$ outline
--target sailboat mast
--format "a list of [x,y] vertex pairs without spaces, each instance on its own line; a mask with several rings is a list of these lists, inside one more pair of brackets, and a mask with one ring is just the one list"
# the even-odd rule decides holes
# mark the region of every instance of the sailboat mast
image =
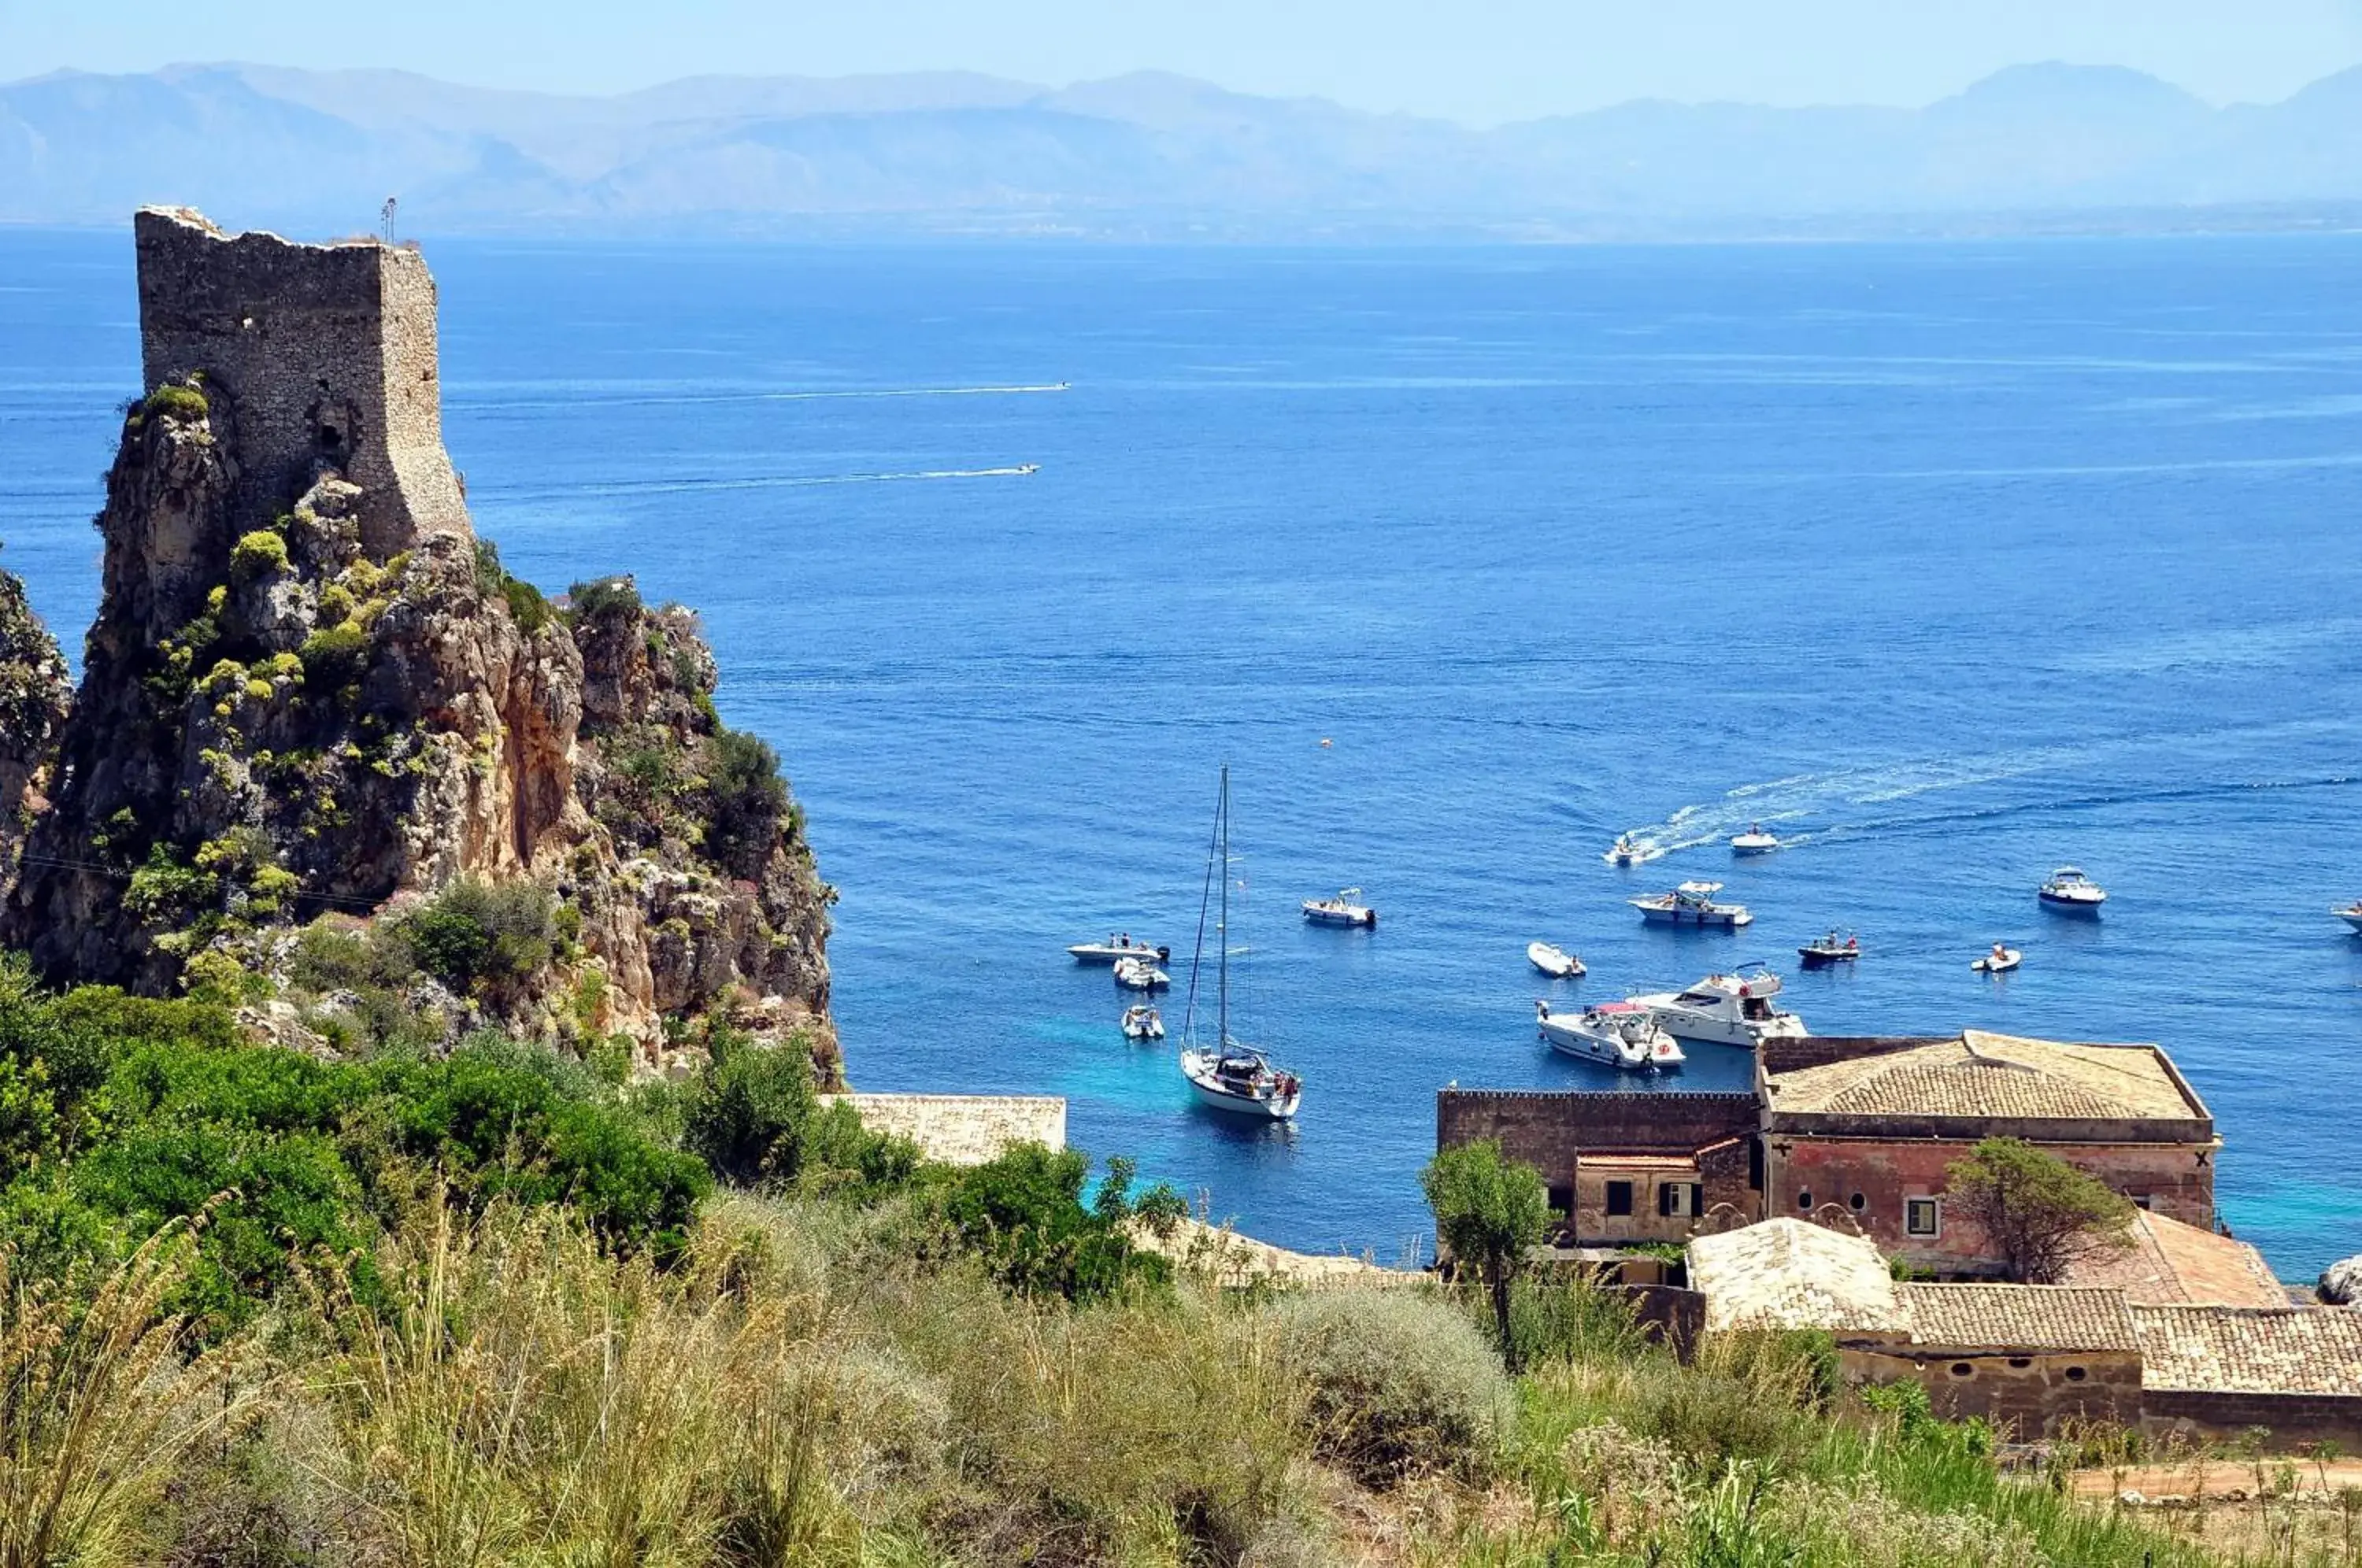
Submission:
[[1227,1021],[1227,961],[1230,944],[1228,927],[1228,900],[1230,856],[1229,834],[1230,804],[1227,764],[1221,767],[1218,820],[1219,856],[1222,887],[1219,929],[1218,990],[1218,1051],[1226,1051],[1230,1042]]

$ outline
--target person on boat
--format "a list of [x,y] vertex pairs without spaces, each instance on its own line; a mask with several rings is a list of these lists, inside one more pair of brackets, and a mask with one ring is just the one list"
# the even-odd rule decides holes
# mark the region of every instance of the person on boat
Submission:
[[1848,951],[1857,951],[1859,945],[1857,937],[1849,934],[1845,944]]
[[2005,960],[2007,952],[2004,944],[1997,940],[1992,945],[1991,955],[1992,960],[1997,963]]

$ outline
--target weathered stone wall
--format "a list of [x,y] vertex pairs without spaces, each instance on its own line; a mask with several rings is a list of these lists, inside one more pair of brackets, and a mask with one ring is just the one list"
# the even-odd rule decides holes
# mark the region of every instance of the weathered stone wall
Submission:
[[[1949,1164],[1969,1154],[1975,1140],[1834,1139],[1769,1135],[1765,1137],[1765,1214],[1803,1216],[1831,1203],[1844,1207],[1882,1250],[1948,1274],[1989,1272],[1982,1235],[1943,1205],[1937,1238],[1913,1237],[1904,1233],[1907,1198],[1943,1196],[1948,1187]],[[2213,1225],[2212,1142],[2201,1144],[2047,1143],[2039,1145],[2163,1214],[2208,1229]]]
[[[1701,1150],[1694,1165],[1685,1169],[1664,1168],[1664,1157],[1620,1163],[1614,1154],[1579,1155],[1575,1174],[1571,1232],[1576,1243],[1584,1246],[1611,1246],[1647,1242],[1682,1242],[1704,1229],[1720,1229],[1732,1215],[1742,1224],[1761,1218],[1761,1195],[1751,1183],[1752,1138],[1739,1135]],[[1607,1191],[1610,1182],[1629,1181],[1632,1188],[1631,1212],[1621,1216],[1608,1212]],[[1668,1187],[1687,1187],[1683,1213],[1666,1214],[1662,1192]]]
[[2142,1396],[2141,1424],[2149,1434],[2159,1438],[2177,1433],[2193,1441],[2239,1441],[2257,1428],[2269,1432],[2269,1448],[2285,1453],[2306,1444],[2332,1442],[2346,1452],[2362,1452],[2362,1396],[2233,1393],[2150,1389]]
[[469,530],[461,491],[440,439],[435,286],[420,254],[371,241],[304,246],[261,231],[228,236],[188,209],[149,208],[135,217],[145,382],[151,388],[196,374],[235,405],[239,465],[232,510],[264,519],[288,511],[325,464],[363,490],[359,513],[362,547],[379,560],[408,547],[424,533]]
[[2134,1351],[2080,1352],[1954,1349],[1849,1342],[1840,1345],[1840,1374],[1853,1384],[1915,1380],[1927,1389],[1936,1413],[1947,1419],[1981,1419],[2012,1430],[2022,1441],[2056,1433],[2063,1422],[2079,1419],[2133,1423],[2143,1414],[2142,1357]]
[[1758,1118],[1754,1096],[1743,1093],[1633,1093],[1446,1088],[1438,1092],[1436,1109],[1438,1150],[1492,1137],[1500,1140],[1508,1156],[1534,1165],[1553,1186],[1571,1182],[1579,1149],[1654,1150],[1686,1155],[1722,1138],[1752,1132]]

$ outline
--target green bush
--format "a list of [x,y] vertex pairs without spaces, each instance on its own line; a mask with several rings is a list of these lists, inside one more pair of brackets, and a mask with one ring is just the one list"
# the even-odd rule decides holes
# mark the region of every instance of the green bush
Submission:
[[249,580],[285,570],[290,563],[286,542],[279,534],[267,530],[255,530],[241,536],[233,547],[231,560],[232,573],[241,580]]
[[369,651],[369,639],[362,628],[349,621],[313,632],[305,638],[299,650],[307,686],[333,691],[359,675]]
[[550,962],[556,948],[556,899],[549,890],[531,882],[490,883],[471,877],[451,884],[430,901],[393,921],[385,934],[402,944],[414,965],[456,991],[466,992],[480,982],[498,986],[524,978]]
[[155,388],[140,404],[140,412],[146,415],[164,414],[186,422],[204,420],[209,415],[209,404],[204,393],[195,388],[179,384],[167,384]]
[[1186,1203],[1168,1187],[1154,1187],[1136,1204],[1128,1192],[1133,1168],[1126,1159],[1110,1160],[1108,1177],[1087,1205],[1090,1162],[1079,1150],[1054,1151],[1031,1143],[1016,1146],[987,1164],[966,1168],[928,1167],[921,1172],[921,1231],[914,1241],[922,1252],[939,1257],[977,1255],[1001,1287],[1017,1293],[1089,1300],[1109,1297],[1133,1283],[1164,1284],[1170,1273],[1163,1258],[1134,1246],[1128,1232],[1136,1217],[1162,1224],[1186,1209]]
[[1482,1475],[1515,1416],[1511,1385],[1477,1327],[1448,1302],[1414,1290],[1337,1289],[1283,1302],[1281,1355],[1287,1373],[1309,1389],[1308,1419],[1318,1450],[1372,1487],[1386,1487],[1415,1474],[1456,1469],[1473,1479]]
[[574,624],[637,616],[644,607],[634,579],[628,575],[620,575],[571,584],[568,591],[569,618]]
[[788,786],[779,775],[776,752],[756,734],[724,728],[712,737],[707,745],[706,769],[708,812],[707,847],[720,864],[738,877],[758,878],[789,804]]
[[510,576],[502,580],[502,592],[514,623],[529,636],[551,623],[555,613],[548,601],[534,584]]

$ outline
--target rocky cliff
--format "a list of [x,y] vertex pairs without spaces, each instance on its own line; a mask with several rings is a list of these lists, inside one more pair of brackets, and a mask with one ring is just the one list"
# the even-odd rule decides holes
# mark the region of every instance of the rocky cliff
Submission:
[[[361,1036],[415,1031],[447,1040],[481,1022],[659,1064],[716,1023],[802,1040],[834,1076],[824,948],[831,891],[822,882],[774,756],[758,740],[727,730],[712,703],[717,671],[691,613],[646,607],[626,577],[583,586],[574,603],[552,606],[445,504],[430,525],[355,477],[399,474],[373,445],[417,450],[419,430],[352,370],[348,343],[306,359],[304,323],[259,293],[226,315],[265,347],[208,357],[202,339],[175,338],[185,366],[127,412],[97,525],[105,539],[103,597],[79,692],[58,732],[46,802],[35,798],[25,870],[0,911],[0,937],[54,981],[108,981],[151,992],[212,987],[250,1008],[248,1017],[280,1037],[332,1048]],[[350,248],[290,246],[270,237],[222,237],[208,294],[300,289],[312,260],[351,273]],[[313,397],[337,425],[317,441],[245,410],[297,406]],[[173,214],[176,274],[206,264]],[[405,377],[420,361],[414,297],[402,336]],[[275,498],[257,472],[289,473],[291,442],[303,468]],[[143,229],[142,308],[160,310]],[[255,279],[243,259],[266,238],[269,268]],[[431,282],[423,375],[432,391]]]
[[0,898],[13,886],[26,826],[44,809],[48,766],[57,732],[65,721],[72,695],[66,665],[55,642],[30,609],[20,579],[0,571]]

